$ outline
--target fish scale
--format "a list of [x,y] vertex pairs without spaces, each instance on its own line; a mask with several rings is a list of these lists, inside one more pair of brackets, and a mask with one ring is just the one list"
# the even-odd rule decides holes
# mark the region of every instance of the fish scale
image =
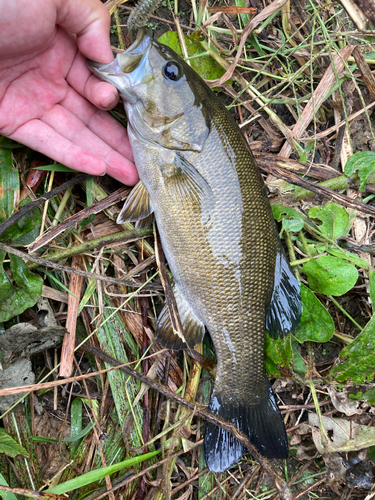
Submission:
[[[141,225],[154,213],[164,252],[174,279],[174,290],[185,338],[175,334],[165,305],[156,325],[156,338],[167,348],[180,349],[200,343],[206,328],[213,341],[217,357],[217,373],[209,407],[210,411],[237,425],[264,455],[273,458],[285,458],[288,452],[285,428],[264,368],[264,334],[266,323],[270,334],[276,337],[296,329],[301,313],[299,285],[288,264],[281,246],[262,178],[257,168],[250,149],[235,121],[217,97],[188,65],[170,49],[141,35],[132,46],[109,65],[89,64],[94,73],[117,86],[122,96],[129,123],[128,127],[129,137],[141,181],[129,197],[119,217],[119,221],[135,221]],[[245,451],[241,444],[229,433],[207,422],[205,436],[205,458],[212,471],[223,471],[237,461]]]

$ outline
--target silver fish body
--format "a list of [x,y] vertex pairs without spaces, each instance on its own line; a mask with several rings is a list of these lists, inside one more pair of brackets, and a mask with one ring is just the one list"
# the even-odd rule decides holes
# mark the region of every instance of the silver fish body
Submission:
[[[209,410],[236,424],[266,457],[283,458],[289,454],[285,428],[264,368],[264,328],[275,337],[296,329],[301,313],[299,285],[286,260],[279,240],[264,184],[247,143],[231,115],[198,75],[172,50],[146,37],[141,37],[110,65],[89,64],[94,73],[115,85],[122,95],[129,122],[128,130],[135,160],[141,181],[132,192],[120,216],[121,221],[130,220],[141,226],[149,223],[151,213],[155,216],[165,254],[174,278],[174,289],[185,336],[181,339],[172,328],[167,308],[163,309],[158,321],[156,331],[158,340],[168,348],[179,349],[195,345],[201,341],[206,327],[212,338],[217,356],[217,373]],[[240,443],[227,432],[211,424],[207,424],[205,436],[205,456],[211,471],[223,471],[237,461],[245,451]]]

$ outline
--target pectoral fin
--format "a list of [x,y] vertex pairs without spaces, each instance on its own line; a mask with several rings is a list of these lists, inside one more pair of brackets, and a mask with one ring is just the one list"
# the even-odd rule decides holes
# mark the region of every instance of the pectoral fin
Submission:
[[203,339],[205,328],[203,323],[196,317],[189,304],[174,287],[174,293],[180,318],[182,324],[183,336],[174,330],[170,317],[168,306],[166,303],[162,310],[157,321],[156,328],[156,337],[163,347],[168,349],[179,350],[194,346],[200,343]]
[[300,285],[291,268],[281,247],[277,253],[276,260],[274,288],[270,304],[267,310],[266,317],[266,329],[271,337],[276,338],[281,337],[287,333],[293,333],[297,328],[302,312],[302,307],[300,291]]
[[153,219],[152,215],[153,211],[152,203],[147,190],[142,181],[139,181],[137,185],[134,187],[126,201],[124,206],[117,219],[117,223],[121,224],[125,222],[136,222],[136,229],[147,227],[152,224]]
[[204,199],[212,196],[212,192],[208,183],[190,162],[183,156],[178,153],[175,156],[174,161],[161,167],[161,171],[165,182],[177,202],[184,203],[188,201],[201,205],[203,200]]

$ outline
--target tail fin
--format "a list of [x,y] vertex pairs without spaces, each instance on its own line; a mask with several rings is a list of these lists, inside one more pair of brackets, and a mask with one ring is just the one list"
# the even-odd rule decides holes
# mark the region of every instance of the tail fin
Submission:
[[[268,458],[288,458],[288,443],[284,424],[271,387],[267,377],[267,388],[264,396],[255,404],[246,406],[236,405],[231,401],[226,400],[224,396],[214,391],[209,406],[209,411],[233,423],[246,434],[262,455]],[[247,450],[231,434],[217,426],[207,422],[206,425],[204,445],[206,462],[210,470],[216,472],[222,472],[237,462]]]

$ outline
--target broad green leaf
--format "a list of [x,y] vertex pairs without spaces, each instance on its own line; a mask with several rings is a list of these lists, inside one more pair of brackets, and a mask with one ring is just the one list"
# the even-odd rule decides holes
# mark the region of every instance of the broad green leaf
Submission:
[[303,375],[306,374],[306,364],[305,364],[298,348],[299,342],[292,336],[291,342],[294,360],[294,372],[298,373]]
[[371,380],[375,374],[375,316],[373,316],[362,331],[351,344],[345,347],[340,353],[340,358],[347,358],[341,363],[333,367],[330,373],[330,377],[340,382],[348,380],[361,384]]
[[345,165],[344,170],[346,175],[351,176],[358,170],[358,174],[360,179],[360,190],[364,192],[366,185],[369,181],[373,181],[373,175],[371,175],[375,170],[375,153],[371,151],[361,151],[363,152],[358,152],[351,156]]
[[344,235],[350,228],[349,215],[345,208],[336,203],[327,203],[324,207],[320,206],[314,206],[309,211],[309,218],[321,221],[318,225],[319,229],[331,240],[335,240]]
[[[225,72],[222,66],[210,56],[205,55],[190,60],[191,67],[204,79],[208,79],[208,80],[221,78]],[[189,57],[195,56],[200,54],[206,52],[199,40],[199,34],[189,36],[184,35],[188,54]],[[182,53],[178,37],[178,33],[174,31],[166,31],[158,40],[158,41],[172,48],[176,53],[182,57]]]
[[302,284],[301,285],[301,295],[303,307],[301,319],[297,329],[294,335],[298,342],[302,343],[306,341],[323,342],[329,341],[332,337],[335,329],[333,320],[328,312],[319,300],[315,296],[311,290]]
[[329,254],[346,260],[359,267],[366,269],[371,265],[366,261],[362,259],[355,254],[345,249],[341,248],[340,249],[332,247],[328,247],[326,250]]
[[[12,273],[15,284],[12,288],[12,294],[0,302],[0,322],[4,322],[26,310],[26,309],[35,305],[41,295],[42,291],[43,280],[40,276],[29,271],[22,259],[14,255],[10,254],[10,269]],[[0,267],[0,277],[4,271],[2,267]]]
[[282,222],[282,226],[285,231],[292,231],[296,232],[301,231],[304,225],[304,220],[302,214],[295,210],[289,207],[286,207],[282,205],[273,205],[272,208],[273,216],[278,222]]
[[7,434],[4,428],[0,428],[0,453],[3,453],[9,456],[14,458],[18,455],[24,455],[25,457],[29,457],[29,455],[25,448],[16,442],[11,436]]
[[291,346],[291,336],[287,335],[285,338],[274,340],[266,332],[265,339],[265,367],[268,374],[274,377],[286,376],[290,371],[291,367],[293,364],[293,354]]
[[302,269],[308,276],[308,284],[313,291],[326,295],[340,296],[348,292],[355,284],[358,278],[358,272],[355,266],[343,260],[333,256],[323,256],[316,259],[312,259],[304,265]]
[[162,450],[158,450],[123,461],[116,464],[101,468],[101,469],[94,470],[54,487],[45,490],[46,493],[63,494],[68,492],[98,481],[122,469],[129,468],[133,466],[157,455]]

